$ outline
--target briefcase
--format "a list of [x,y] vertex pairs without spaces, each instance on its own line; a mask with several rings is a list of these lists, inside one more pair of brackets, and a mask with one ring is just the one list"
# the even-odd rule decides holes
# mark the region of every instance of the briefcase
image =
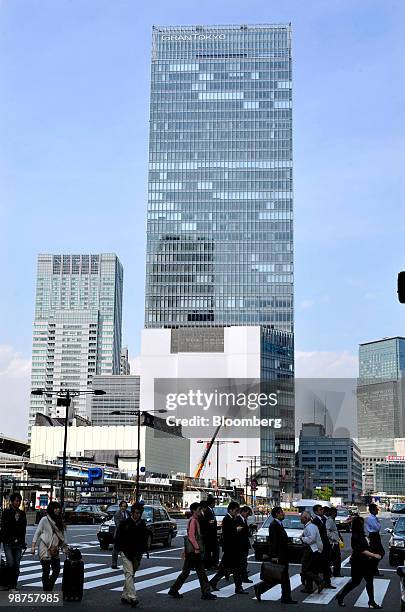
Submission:
[[285,571],[285,567],[286,566],[271,562],[263,562],[261,566],[260,579],[265,582],[276,582],[280,583],[282,581],[283,575]]

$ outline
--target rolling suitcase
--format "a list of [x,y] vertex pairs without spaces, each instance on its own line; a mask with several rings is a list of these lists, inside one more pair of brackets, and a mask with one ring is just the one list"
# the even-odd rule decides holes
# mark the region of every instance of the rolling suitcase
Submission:
[[62,582],[62,586],[63,600],[70,601],[81,601],[83,596],[84,574],[84,563],[79,549],[73,549],[68,554],[67,558],[64,562]]

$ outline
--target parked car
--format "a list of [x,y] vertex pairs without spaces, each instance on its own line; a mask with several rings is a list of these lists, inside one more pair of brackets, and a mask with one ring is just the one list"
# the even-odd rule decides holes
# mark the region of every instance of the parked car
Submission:
[[405,516],[405,503],[401,502],[403,503],[394,503],[391,507],[391,511],[390,509],[392,524],[393,522],[394,526],[398,519],[401,515]]
[[[304,548],[304,544],[302,543],[301,536],[304,528],[300,520],[300,515],[296,513],[285,513],[285,517],[283,524],[289,538],[288,551],[289,560],[300,562]],[[266,519],[261,527],[257,532],[253,541],[253,547],[256,561],[261,561],[268,555],[269,549],[269,527],[273,520],[274,520],[270,514]]]
[[353,505],[352,506],[348,506],[348,509],[354,517],[354,515],[359,515],[359,511],[357,506]]
[[343,531],[350,532],[351,530],[351,525],[353,517],[351,511],[347,508],[337,508],[337,514],[335,520],[336,525],[339,531]]
[[[225,506],[214,506],[214,513],[216,517],[217,523],[217,529],[218,537],[220,537],[222,532],[222,522],[227,513],[227,505]],[[249,530],[251,537],[257,530],[256,519],[254,514],[250,515],[247,520]]]
[[[148,533],[148,539],[147,548],[150,549],[153,544],[162,544],[169,547],[177,534],[177,524],[175,520],[171,519],[165,508],[159,505],[145,505],[142,517],[146,522]],[[109,519],[102,524],[97,534],[101,550],[107,550],[114,540],[115,531],[116,527],[113,519]]]
[[65,519],[66,523],[77,524],[91,524],[102,523],[108,519],[108,515],[102,511],[100,507],[95,505],[80,504],[74,510],[65,510]]
[[394,529],[387,529],[388,532],[391,533],[391,537],[389,541],[389,562],[391,566],[399,566],[405,562],[405,516],[401,516],[403,517],[398,518],[395,525]]

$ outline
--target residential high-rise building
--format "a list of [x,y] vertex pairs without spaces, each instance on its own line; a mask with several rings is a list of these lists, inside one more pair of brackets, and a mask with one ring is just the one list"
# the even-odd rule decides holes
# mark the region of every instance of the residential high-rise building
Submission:
[[126,347],[122,347],[120,357],[120,374],[123,375],[130,375],[130,366],[128,352],[128,348]]
[[[217,26],[154,27],[152,45],[146,281],[145,328],[203,327],[220,329],[229,326],[261,326],[261,376],[264,380],[293,378],[293,230],[291,25]],[[278,435],[264,430],[261,435],[261,457],[276,453],[278,465],[282,468],[283,489],[292,491],[294,462],[294,398],[287,392],[286,405],[279,408],[290,425]]]
[[[42,254],[38,258],[31,383],[32,389],[41,388],[49,392],[55,392],[61,389],[80,390],[87,389],[94,374],[120,374],[122,311],[123,268],[116,254],[79,255],[57,254]],[[37,411],[50,415],[55,410],[56,396],[31,396],[29,420],[29,436]],[[86,416],[86,396],[75,398],[73,408],[79,415]]]

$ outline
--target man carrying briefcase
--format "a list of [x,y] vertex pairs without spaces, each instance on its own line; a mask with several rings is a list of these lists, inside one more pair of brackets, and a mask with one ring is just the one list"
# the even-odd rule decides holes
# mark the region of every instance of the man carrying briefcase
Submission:
[[268,590],[280,582],[282,592],[281,603],[294,604],[298,602],[291,598],[291,588],[289,576],[288,543],[288,537],[282,522],[285,516],[282,507],[274,507],[271,512],[273,520],[269,527],[269,540],[270,558],[272,563],[269,564],[263,563],[261,574],[262,582],[258,583],[254,588],[257,601],[261,602],[261,595]]

